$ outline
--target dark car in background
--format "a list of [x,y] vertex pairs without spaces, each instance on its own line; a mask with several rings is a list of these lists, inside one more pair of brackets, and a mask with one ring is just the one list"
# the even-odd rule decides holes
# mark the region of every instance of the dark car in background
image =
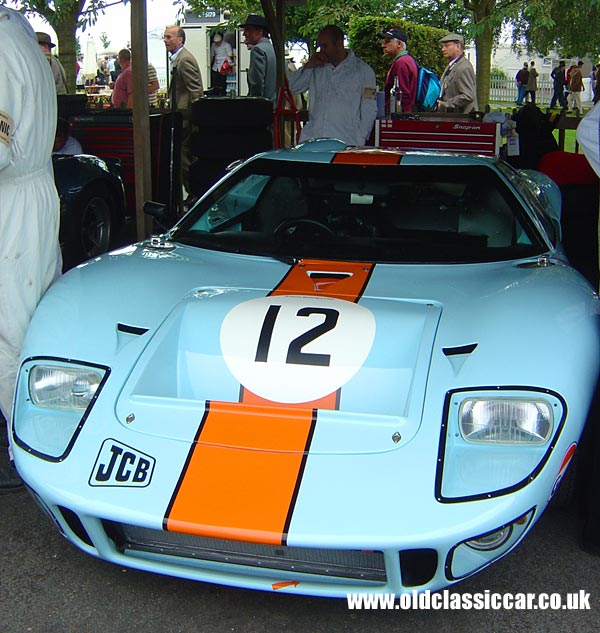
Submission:
[[104,159],[95,156],[82,154],[73,156],[67,155],[56,155],[52,157],[55,181],[60,199],[60,240],[65,270],[108,251],[113,245],[126,220],[125,193],[118,160]]

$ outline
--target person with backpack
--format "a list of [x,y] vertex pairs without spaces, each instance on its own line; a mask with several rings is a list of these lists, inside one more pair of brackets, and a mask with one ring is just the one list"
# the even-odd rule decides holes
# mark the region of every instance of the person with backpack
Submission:
[[414,59],[407,51],[407,35],[403,29],[396,27],[391,27],[377,35],[382,41],[382,48],[385,54],[394,58],[387,74],[384,88],[386,111],[389,111],[390,97],[390,92],[394,84],[396,76],[401,93],[402,112],[412,112],[416,102],[418,77],[418,66]]
[[478,109],[475,72],[470,62],[464,54],[464,39],[462,35],[450,33],[439,40],[442,48],[442,53],[449,62],[441,78],[441,94],[438,100],[438,110],[443,111],[462,113],[469,113]]

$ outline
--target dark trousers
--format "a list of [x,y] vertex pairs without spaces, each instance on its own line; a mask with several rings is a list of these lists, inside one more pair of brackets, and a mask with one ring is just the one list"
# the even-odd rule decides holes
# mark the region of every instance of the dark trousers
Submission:
[[220,73],[211,69],[211,86],[218,95],[223,96],[226,94],[227,75],[220,74]]
[[566,100],[564,94],[564,86],[554,86],[553,93],[550,104],[550,108],[555,107],[557,100],[562,108],[566,107]]

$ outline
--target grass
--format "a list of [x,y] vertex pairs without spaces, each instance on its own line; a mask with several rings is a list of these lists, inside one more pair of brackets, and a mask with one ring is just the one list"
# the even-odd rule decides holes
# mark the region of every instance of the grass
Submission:
[[[575,153],[576,139],[576,130],[565,130],[565,144],[564,151],[568,152]],[[553,131],[554,136],[558,143],[558,129]]]

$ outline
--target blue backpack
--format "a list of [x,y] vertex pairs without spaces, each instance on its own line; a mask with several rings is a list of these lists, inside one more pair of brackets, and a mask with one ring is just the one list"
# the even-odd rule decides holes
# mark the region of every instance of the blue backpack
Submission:
[[434,72],[427,68],[418,65],[418,75],[417,92],[415,105],[418,112],[426,112],[430,111],[435,107],[441,92],[441,85],[440,80]]

